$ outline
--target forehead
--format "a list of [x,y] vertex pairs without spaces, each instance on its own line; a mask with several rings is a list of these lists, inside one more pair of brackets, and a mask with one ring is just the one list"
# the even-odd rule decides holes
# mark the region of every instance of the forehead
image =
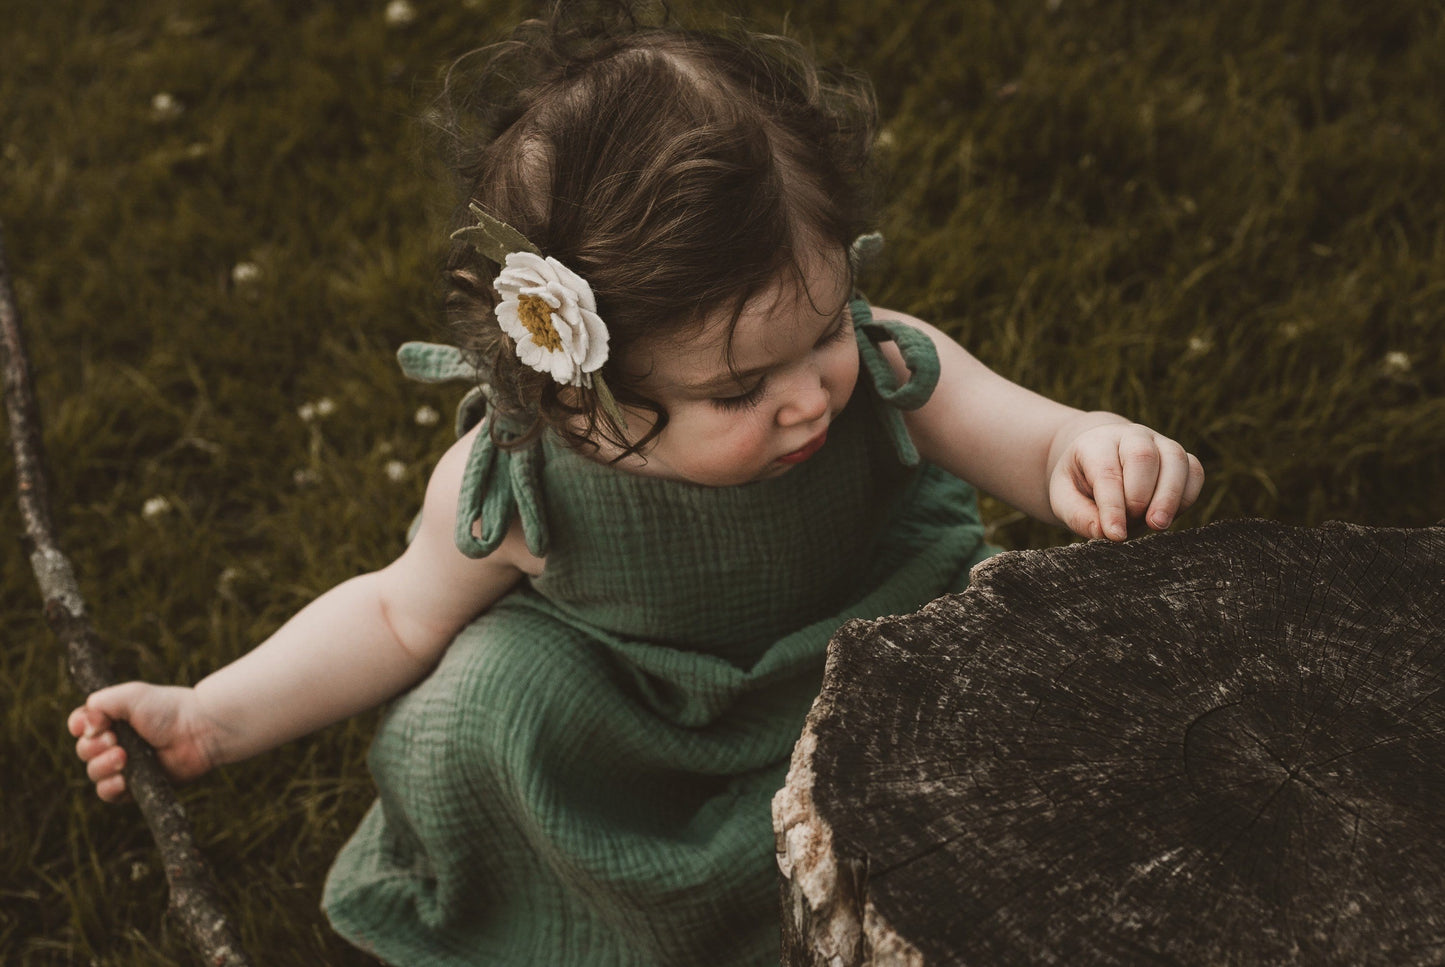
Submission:
[[778,363],[800,340],[810,345],[846,304],[851,293],[851,276],[844,251],[837,249],[800,259],[795,270],[789,267],[745,305],[733,324],[733,312],[724,308],[705,317],[701,325],[679,336],[638,345],[631,355],[644,387],[687,386],[728,378],[731,374],[764,368]]

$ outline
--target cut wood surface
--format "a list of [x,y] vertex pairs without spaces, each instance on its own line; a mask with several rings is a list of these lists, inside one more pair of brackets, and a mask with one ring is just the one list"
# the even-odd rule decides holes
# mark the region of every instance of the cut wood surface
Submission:
[[774,808],[784,900],[785,964],[1440,964],[1445,954],[1445,528],[1387,529],[1335,524],[1309,529],[1241,519],[1113,546],[1102,542],[1000,555],[975,569],[970,588],[910,616],[849,623],[833,641],[823,687]]

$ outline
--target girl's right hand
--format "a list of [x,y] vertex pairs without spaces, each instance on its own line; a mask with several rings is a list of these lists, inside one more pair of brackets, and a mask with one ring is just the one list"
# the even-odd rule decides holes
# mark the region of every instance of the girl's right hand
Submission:
[[183,782],[204,774],[215,764],[206,737],[211,730],[197,706],[194,689],[186,687],[156,686],[140,682],[130,682],[95,691],[87,699],[86,704],[72,711],[67,722],[68,732],[77,738],[76,749],[101,800],[114,803],[127,798],[123,770],[127,759],[112,727],[115,721],[127,721],[134,731],[154,747],[161,764],[173,780]]

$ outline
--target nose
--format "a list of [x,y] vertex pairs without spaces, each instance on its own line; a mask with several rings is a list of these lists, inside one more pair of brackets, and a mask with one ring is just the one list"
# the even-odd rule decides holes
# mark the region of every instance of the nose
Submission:
[[785,388],[777,413],[777,421],[780,426],[788,427],[807,424],[821,419],[829,410],[830,397],[820,371],[814,366],[809,365],[800,369]]

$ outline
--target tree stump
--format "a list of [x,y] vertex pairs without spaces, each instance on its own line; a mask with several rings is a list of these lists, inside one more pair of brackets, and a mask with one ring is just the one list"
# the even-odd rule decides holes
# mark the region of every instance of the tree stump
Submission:
[[1407,530],[1333,524],[1306,530],[1263,521],[1229,521],[1116,546],[1101,542],[1001,555],[975,568],[970,588],[909,616],[850,622],[832,641],[824,682],[774,809],[784,905],[784,962],[789,965],[1204,964],[1439,964],[1445,961],[1445,526]]

